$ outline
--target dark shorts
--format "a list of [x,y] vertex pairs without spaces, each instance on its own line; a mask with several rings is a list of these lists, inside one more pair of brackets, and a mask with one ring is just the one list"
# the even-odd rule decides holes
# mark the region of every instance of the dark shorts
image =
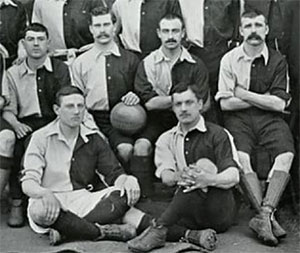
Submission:
[[112,126],[110,122],[110,116],[109,112],[101,111],[89,111],[92,115],[96,123],[100,130],[108,139],[111,146],[115,151],[117,147],[117,146],[122,143],[134,144],[134,142],[136,138],[135,136],[128,136],[124,135]]
[[251,154],[255,146],[260,145],[269,151],[272,159],[281,154],[286,152],[290,152],[294,153],[294,144],[291,132],[287,124],[278,113],[268,112],[253,108],[252,108],[238,112],[228,112],[224,114],[224,124],[233,136],[238,150]]
[[172,111],[168,111],[156,110],[155,111],[151,111],[147,112],[147,122],[146,126],[143,131],[139,134],[139,138],[143,138],[147,139],[154,145],[159,136],[163,133],[176,125],[178,121],[175,115]]

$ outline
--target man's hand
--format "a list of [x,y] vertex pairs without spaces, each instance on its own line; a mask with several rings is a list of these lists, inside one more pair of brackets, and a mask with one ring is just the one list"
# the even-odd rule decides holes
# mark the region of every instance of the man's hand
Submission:
[[48,224],[53,224],[56,220],[57,219],[60,212],[61,206],[59,202],[52,192],[50,191],[46,191],[44,195],[43,193],[42,200],[43,204],[46,212],[46,214],[45,218]]
[[175,171],[168,169],[167,169],[162,172],[161,177],[163,183],[171,187],[176,185],[181,179],[182,172],[180,171],[175,172]]
[[129,206],[134,206],[132,205],[136,204],[140,197],[140,188],[137,180],[134,176],[122,175],[116,180],[115,185],[116,187],[120,188],[121,192],[121,194],[119,195],[123,196],[126,192],[127,197],[127,201]]
[[214,180],[216,174],[210,172],[206,170],[202,170],[192,169],[191,172],[191,177],[190,181],[188,181],[190,184],[190,186],[186,187],[186,189],[184,191],[185,193],[190,192],[196,189],[201,189],[205,191],[207,191],[207,187],[212,185],[210,184],[215,181]]
[[27,134],[32,132],[32,128],[29,126],[20,122],[17,123],[17,124],[13,126],[13,127],[18,139],[20,139],[26,136]]
[[131,92],[129,92],[121,98],[121,101],[125,104],[130,106],[131,105],[135,105],[139,103],[140,101],[139,97],[134,93],[130,91]]

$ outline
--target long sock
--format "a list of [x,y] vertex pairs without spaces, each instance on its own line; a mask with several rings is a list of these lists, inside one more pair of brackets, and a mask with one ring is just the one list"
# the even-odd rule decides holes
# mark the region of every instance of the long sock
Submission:
[[137,228],[137,234],[138,234],[142,233],[145,229],[151,225],[151,220],[152,222],[153,218],[151,215],[147,214],[145,214],[142,218]]
[[129,208],[127,204],[127,200],[126,196],[120,197],[120,191],[114,191],[107,197],[103,199],[97,204],[93,210],[84,217],[87,221],[94,223],[103,224],[113,223],[116,220],[124,216],[124,215]]
[[61,210],[59,215],[57,219],[53,225],[51,225],[51,228],[54,228],[69,239],[78,240],[94,240],[100,236],[100,231],[97,227],[97,226],[90,222],[86,220],[79,217],[73,213],[68,211],[65,211]]
[[167,241],[176,242],[177,242],[181,239],[185,237],[186,231],[189,230],[185,227],[176,224],[174,225],[169,227],[168,230],[167,237]]

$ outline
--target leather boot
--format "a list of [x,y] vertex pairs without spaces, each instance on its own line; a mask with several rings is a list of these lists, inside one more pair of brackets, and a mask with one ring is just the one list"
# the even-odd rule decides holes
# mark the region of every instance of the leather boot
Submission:
[[[265,198],[263,200],[263,206],[269,206],[273,208],[275,210],[286,187],[288,183],[290,176],[289,174],[283,171],[281,171],[275,170],[268,186]],[[282,238],[286,236],[286,232],[275,219],[275,217],[271,220],[272,224],[273,230],[274,235],[279,238]]]
[[128,242],[128,249],[132,251],[133,252],[148,252],[152,250],[153,249],[162,247],[165,245],[167,233],[167,229],[166,227],[162,225],[157,225],[153,220],[153,224],[149,227],[141,234]]
[[130,170],[131,174],[137,178],[141,189],[141,196],[144,197],[151,197],[153,194],[153,174],[152,169],[153,161],[151,156],[133,156],[131,159]]
[[100,225],[96,223],[95,225],[99,228],[100,232],[100,236],[95,240],[106,240],[123,241],[125,242],[135,237],[136,235],[136,231],[135,227],[129,224],[114,224]]
[[[262,199],[262,195],[261,186],[258,178],[256,173],[254,172],[252,173],[242,174],[241,177],[241,186],[244,192],[247,196],[251,204],[255,210],[258,215],[261,209]],[[286,236],[286,232],[280,225],[276,220],[275,217],[271,220],[272,230],[274,235],[278,238],[282,238]]]
[[23,226],[25,221],[24,217],[23,200],[21,199],[12,199],[11,204],[11,208],[7,223],[8,225],[8,226],[16,228],[18,227],[22,227]]
[[251,219],[249,223],[249,227],[255,232],[260,240],[265,244],[271,246],[276,246],[278,245],[278,241],[276,237],[274,235],[272,231],[271,218],[271,216],[273,212],[271,208],[267,207],[262,207],[260,213]]

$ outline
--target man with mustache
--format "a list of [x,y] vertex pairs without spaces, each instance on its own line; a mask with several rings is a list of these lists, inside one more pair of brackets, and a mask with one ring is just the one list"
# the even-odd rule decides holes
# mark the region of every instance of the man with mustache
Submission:
[[12,127],[15,133],[17,139],[14,151],[14,165],[11,171],[10,188],[10,193],[12,200],[12,206],[8,222],[11,227],[19,227],[24,224],[23,209],[23,196],[19,182],[19,175],[21,159],[24,153],[25,145],[29,138],[32,132],[47,124],[55,118],[55,114],[52,108],[56,92],[60,87],[70,85],[71,81],[67,65],[58,59],[50,58],[48,55],[49,40],[47,28],[38,23],[34,23],[26,28],[22,42],[27,53],[25,60],[19,65],[14,65],[7,70],[7,81],[9,89],[10,103],[3,108],[3,117]]
[[132,91],[136,71],[139,61],[136,55],[118,46],[114,40],[115,23],[115,19],[108,8],[104,7],[97,7],[90,12],[90,30],[94,38],[94,44],[92,48],[78,57],[74,62],[72,67],[74,80],[75,85],[81,89],[85,94],[88,111],[92,114],[97,125],[101,131],[105,134],[109,141],[111,146],[124,166],[130,161],[134,140],[134,138],[126,136],[113,128],[110,122],[110,113],[112,108],[121,101],[127,105],[134,105],[138,104],[140,100],[136,94]]
[[148,112],[148,120],[145,128],[136,141],[133,150],[133,156],[130,169],[133,174],[140,180],[140,184],[145,186],[145,195],[151,195],[151,178],[153,175],[153,166],[152,153],[155,142],[159,135],[172,127],[177,123],[177,119],[171,109],[172,104],[171,100],[171,96],[176,90],[179,84],[185,84],[189,82],[195,83],[203,93],[204,111],[207,110],[209,98],[208,73],[204,63],[199,59],[188,52],[181,44],[185,34],[184,24],[181,16],[173,13],[169,13],[161,18],[158,25],[157,34],[161,42],[160,48],[152,52],[141,62],[137,71],[135,82],[135,91],[140,97]]
[[204,252],[215,249],[217,243],[216,232],[224,232],[231,226],[236,212],[232,189],[233,186],[239,182],[239,172],[233,155],[237,155],[233,145],[232,138],[222,127],[205,121],[201,113],[203,109],[203,98],[206,94],[195,84],[179,85],[172,95],[172,108],[179,122],[176,126],[162,134],[156,142],[155,157],[155,162],[157,169],[155,174],[168,186],[177,186],[177,190],[170,204],[159,218],[139,236],[128,242],[129,249],[135,252],[147,252],[155,248],[164,246],[166,239],[170,241],[183,241],[195,244],[201,247]]
[[[249,226],[258,236],[264,244],[275,246],[279,243],[279,238],[285,237],[286,233],[274,218],[274,212],[289,179],[289,172],[294,156],[294,148],[293,139],[289,127],[281,117],[290,100],[289,88],[287,78],[287,63],[280,53],[266,46],[265,40],[269,30],[265,17],[260,11],[250,11],[243,14],[241,18],[240,32],[243,37],[243,44],[228,53],[222,58],[219,79],[219,88],[216,98],[219,102],[224,113],[224,120],[225,126],[231,133],[235,140],[242,168],[241,184],[255,209],[258,214],[250,220]],[[257,142],[270,152],[273,164],[268,173],[266,194],[262,193],[258,178],[251,166],[250,155]]]
[[160,40],[154,35],[157,27],[160,20],[166,13],[171,12],[181,14],[178,0],[129,0],[116,0],[112,7],[113,12],[117,18],[117,33],[119,36],[121,42],[126,49],[134,52],[142,59],[151,52],[160,46]]

